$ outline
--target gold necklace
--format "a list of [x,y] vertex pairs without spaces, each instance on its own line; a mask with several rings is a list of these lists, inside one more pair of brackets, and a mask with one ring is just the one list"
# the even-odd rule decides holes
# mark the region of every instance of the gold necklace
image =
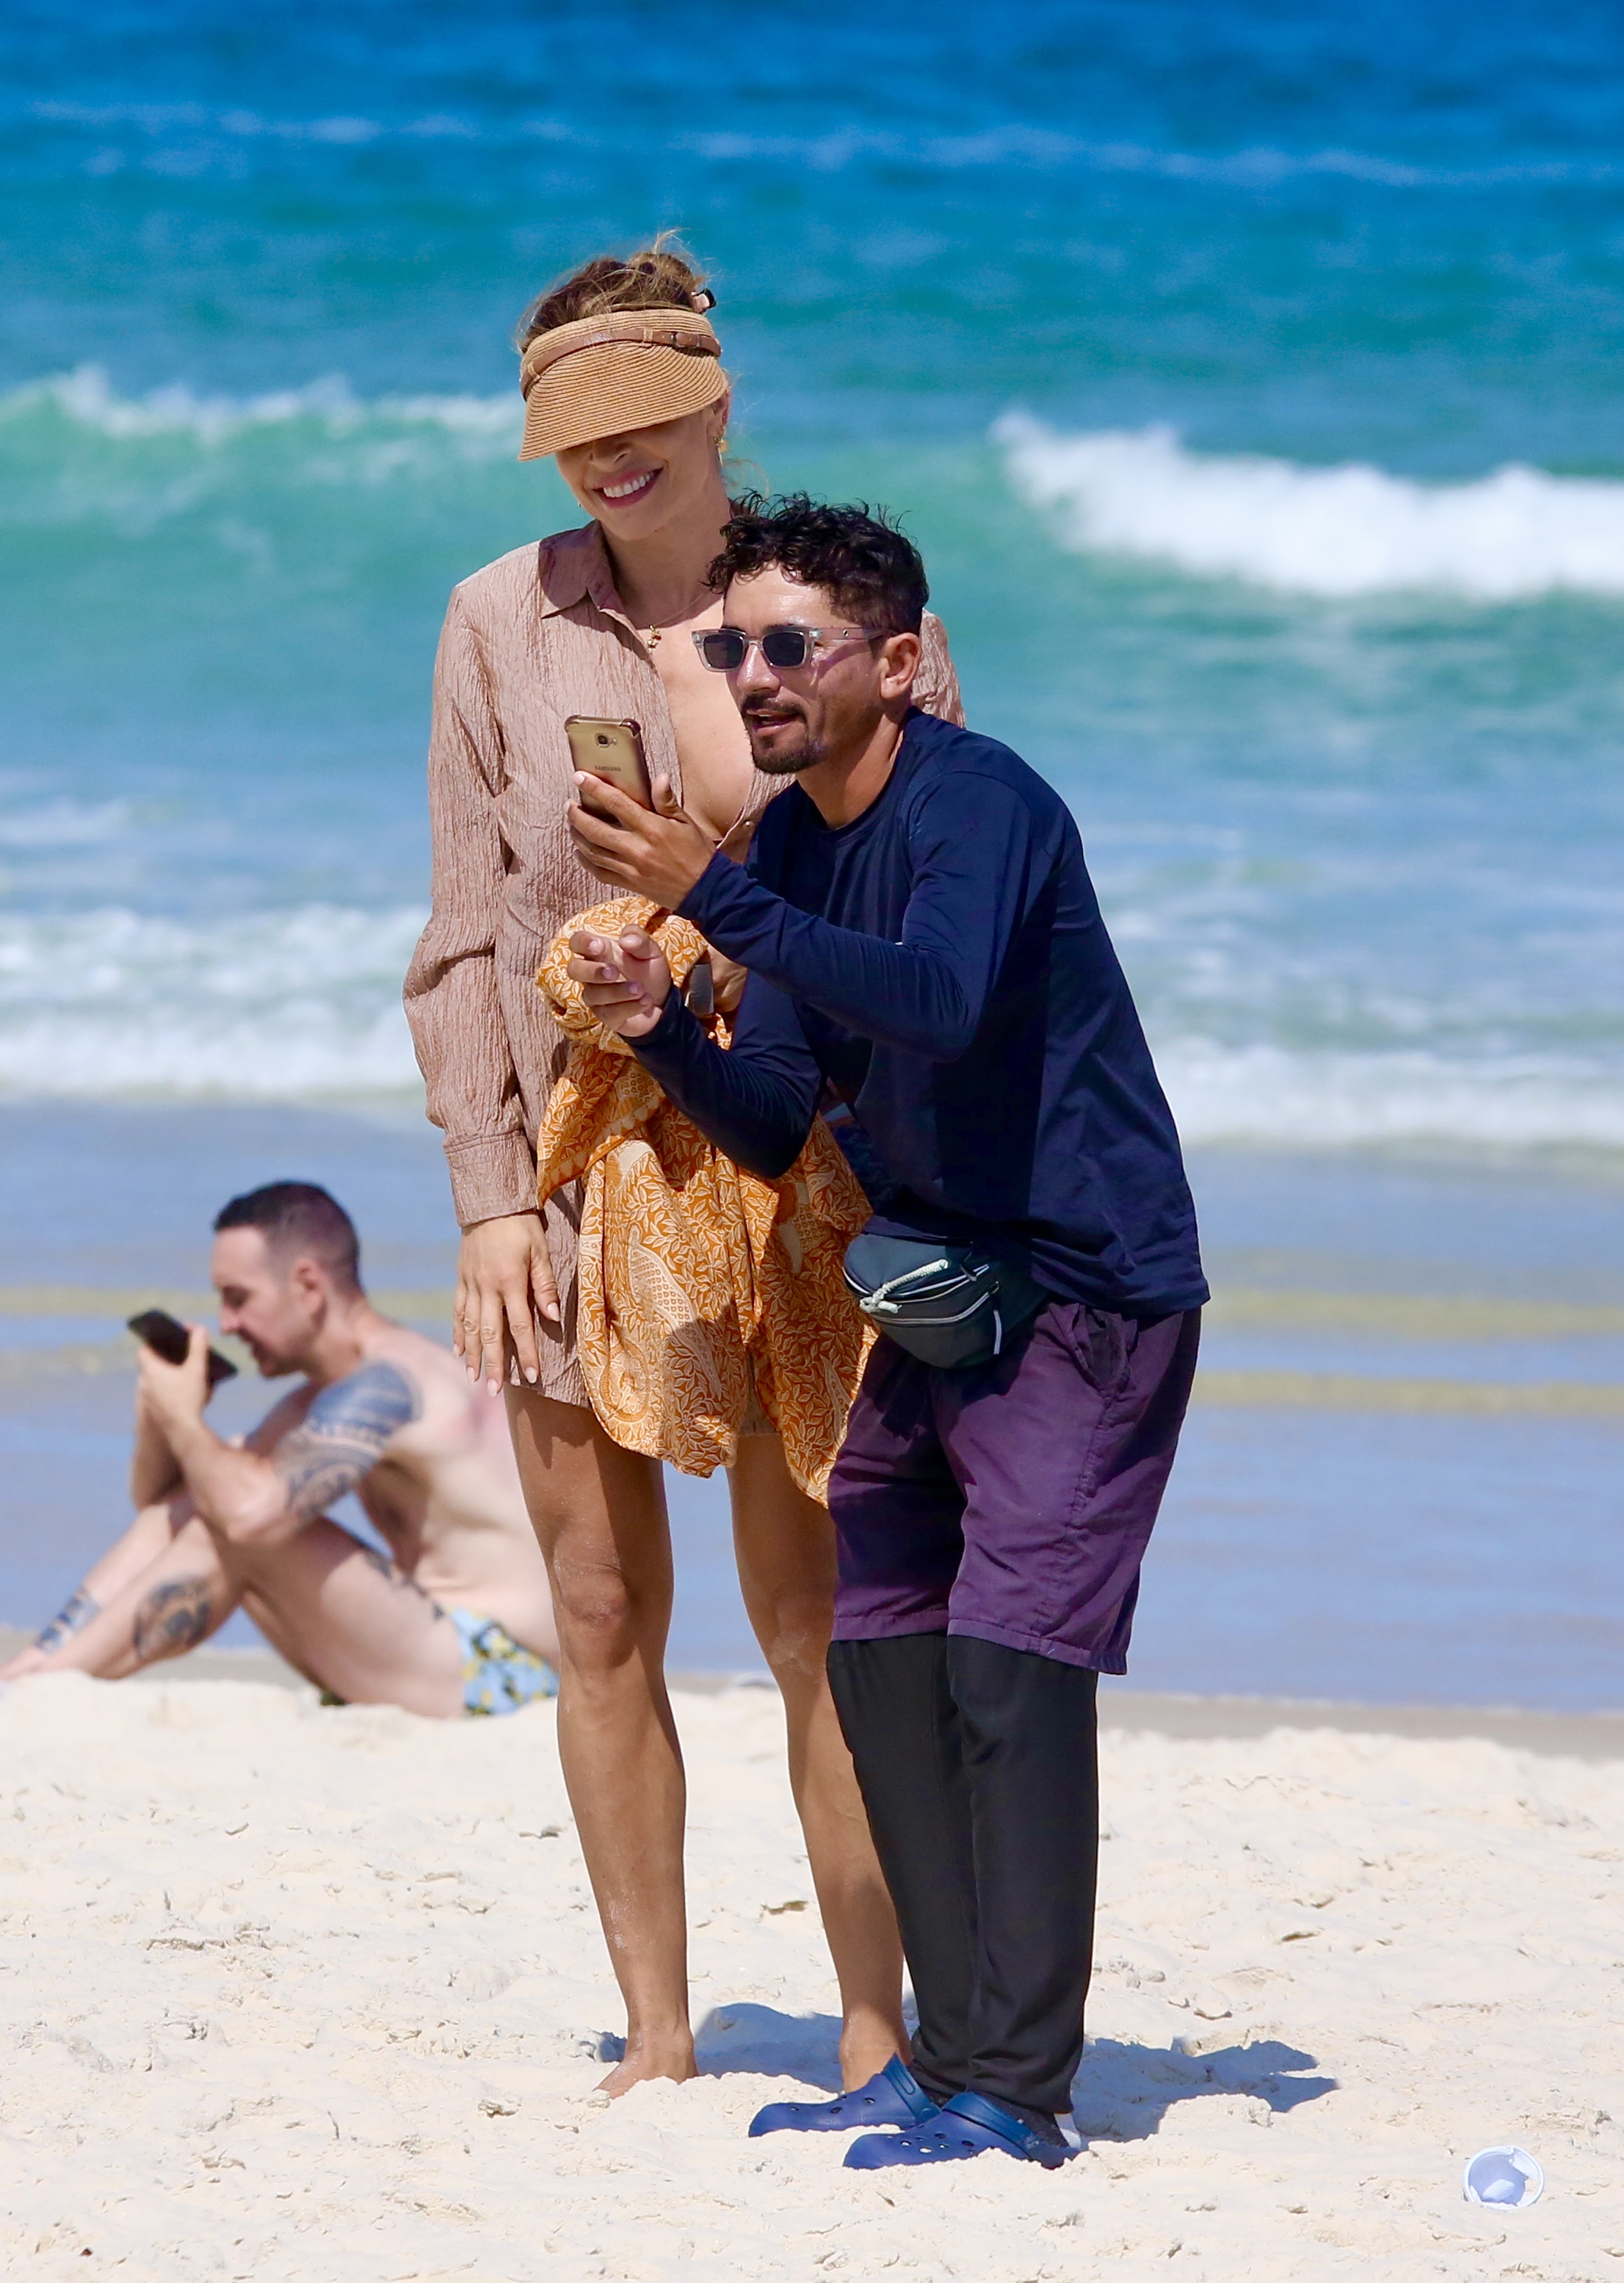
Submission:
[[[658,648],[666,628],[664,625],[653,625],[640,635],[647,648],[651,652]],[[708,585],[700,591],[702,596],[708,595],[710,591]]]

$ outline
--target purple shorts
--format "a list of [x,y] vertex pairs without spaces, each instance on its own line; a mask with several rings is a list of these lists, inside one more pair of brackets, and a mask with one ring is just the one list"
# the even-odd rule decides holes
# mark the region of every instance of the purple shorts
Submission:
[[968,1371],[934,1370],[882,1336],[873,1350],[829,1486],[840,1557],[834,1638],[859,1641],[926,1632],[967,1635],[1108,1673],[1123,1673],[1141,1562],[1173,1461],[1196,1365],[1200,1310],[1141,1321],[1055,1299],[1004,1357]]

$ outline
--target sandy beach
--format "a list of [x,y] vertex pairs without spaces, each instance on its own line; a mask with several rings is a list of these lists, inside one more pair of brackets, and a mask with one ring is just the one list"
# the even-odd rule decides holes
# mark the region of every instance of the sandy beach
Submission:
[[[784,1779],[777,1697],[758,1687],[677,1698],[691,1777],[690,1918],[703,2077],[609,2103],[592,2091],[618,2009],[559,1773],[550,1707],[500,1724],[432,1725],[389,1710],[321,1710],[307,1691],[189,1678],[123,1687],[66,1678],[12,1687],[0,1702],[0,1913],[8,2067],[0,2096],[1,2233],[11,2273],[350,2283],[480,2274],[510,2282],[905,2276],[1011,2283],[1095,2274],[1226,2279],[1601,2277],[1624,2255],[1616,2197],[1624,2092],[1616,2036],[1624,1866],[1624,1761],[1548,1756],[1477,1739],[1296,1728],[1209,1736],[1106,1729],[1102,1900],[1088,2052],[1075,2090],[1082,2153],[1055,2175],[989,2157],[943,2174],[844,2175],[838,2141],[747,2140],[743,2126],[763,2099],[831,2083],[835,1999]],[[1550,2185],[1533,2210],[1497,2215],[1461,2201],[1460,2163],[1476,2147],[1511,2138],[1539,2155]]]

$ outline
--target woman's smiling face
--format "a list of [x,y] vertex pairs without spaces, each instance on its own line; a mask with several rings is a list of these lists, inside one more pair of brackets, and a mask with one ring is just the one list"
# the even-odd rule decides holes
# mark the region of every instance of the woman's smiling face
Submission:
[[556,456],[560,471],[579,504],[602,526],[610,540],[633,542],[648,539],[695,511],[712,520],[721,445],[727,425],[729,400],[725,396],[714,404],[678,418],[562,449]]

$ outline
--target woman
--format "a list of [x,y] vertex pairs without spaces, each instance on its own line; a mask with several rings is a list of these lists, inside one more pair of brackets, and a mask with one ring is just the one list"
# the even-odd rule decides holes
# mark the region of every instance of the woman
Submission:
[[[568,1196],[536,1211],[534,1134],[567,1050],[533,976],[561,924],[603,893],[579,864],[567,833],[574,770],[563,724],[570,714],[639,721],[651,775],[668,774],[687,811],[736,858],[780,782],[758,775],[725,680],[703,669],[689,635],[721,618],[706,578],[731,509],[721,467],[730,398],[701,274],[659,245],[627,261],[594,260],[541,299],[519,337],[527,416],[521,459],[551,456],[590,521],[491,564],[454,591],[437,661],[429,778],[434,838],[433,909],[405,988],[431,1118],[443,1128],[462,1238],[456,1309],[457,1351],[493,1384],[506,1381],[520,1475],[553,1582],[562,1652],[559,1729],[562,1763],[628,2022],[626,2055],[603,2083],[615,2094],[644,2079],[695,2073],[687,1991],[682,1766],[662,1671],[672,1599],[672,1552],[659,1467],[610,1441],[589,1408],[571,1342],[576,1226]],[[786,1704],[790,1778],[843,2000],[842,2068],[847,2086],[863,2084],[906,2044],[900,2014],[900,1944],[824,1675],[835,1562],[829,1516],[792,1484],[774,1434],[747,1435],[730,1474],[735,1548],[746,1611]],[[958,692],[939,623],[929,619],[918,702],[958,720]]]

